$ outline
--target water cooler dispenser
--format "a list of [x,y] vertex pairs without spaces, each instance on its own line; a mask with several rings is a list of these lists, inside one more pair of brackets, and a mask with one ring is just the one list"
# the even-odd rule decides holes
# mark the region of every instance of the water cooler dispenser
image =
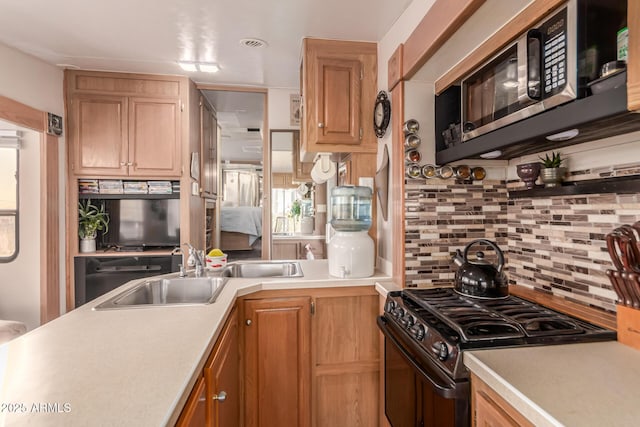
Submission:
[[375,263],[374,254],[374,240],[369,236],[368,231],[371,226],[372,192],[369,187],[355,186],[339,186],[332,189],[331,194],[332,216],[331,225],[335,232],[328,243],[328,259],[330,276],[344,278],[361,278],[373,276]]

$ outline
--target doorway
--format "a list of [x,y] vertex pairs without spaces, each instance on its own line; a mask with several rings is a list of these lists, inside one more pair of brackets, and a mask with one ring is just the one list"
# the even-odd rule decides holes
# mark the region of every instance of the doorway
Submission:
[[229,256],[230,261],[245,259],[266,259],[270,257],[269,209],[264,205],[269,202],[264,193],[269,189],[268,182],[268,150],[265,150],[268,132],[267,125],[267,90],[227,87],[208,87],[199,87],[203,95],[213,108],[219,135],[218,159],[219,159],[217,197],[215,201],[215,213],[213,247],[218,247]]

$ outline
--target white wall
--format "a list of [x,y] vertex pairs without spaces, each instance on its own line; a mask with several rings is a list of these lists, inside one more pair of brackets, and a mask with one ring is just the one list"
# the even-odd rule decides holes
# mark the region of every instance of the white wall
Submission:
[[295,88],[270,88],[268,91],[268,121],[269,129],[299,129],[299,126],[292,126],[290,123],[290,94],[299,94],[299,89]]
[[[388,61],[400,43],[404,43],[435,1],[436,0],[414,0],[397,20],[389,31],[378,43],[378,90],[388,91]],[[387,221],[384,221],[379,206],[377,215],[378,239],[378,266],[390,275],[393,244],[392,227],[394,219],[391,215],[391,205],[389,202]],[[380,168],[385,145],[387,145],[389,156],[390,165],[393,165],[391,129],[389,128],[383,138],[379,139],[377,169]],[[392,103],[391,108],[393,117],[395,107]],[[393,183],[389,182],[390,189]]]
[[[40,311],[40,270],[39,266],[40,252],[40,147],[39,133],[29,132],[23,143],[23,148],[20,153],[20,200],[19,204],[20,226],[20,251],[18,256],[13,262],[0,265],[0,318],[23,321],[31,329],[39,325]],[[63,74],[62,70],[16,50],[0,44],[0,88],[0,95],[7,97],[37,109],[63,116],[64,111],[63,88]],[[61,310],[64,310],[64,242],[61,238],[60,247],[61,258],[60,262]],[[63,178],[61,178],[60,196],[61,228],[60,237],[65,236],[64,228],[64,193]],[[61,139],[60,174],[64,178],[64,139]]]

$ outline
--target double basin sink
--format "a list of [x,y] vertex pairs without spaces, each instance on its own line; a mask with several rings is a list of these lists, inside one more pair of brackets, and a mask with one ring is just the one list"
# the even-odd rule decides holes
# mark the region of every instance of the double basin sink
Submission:
[[96,310],[158,306],[187,305],[204,305],[214,303],[216,299],[230,278],[264,278],[287,277],[304,277],[299,262],[290,261],[276,262],[238,262],[229,264],[212,276],[194,277],[179,277],[155,279],[144,281],[130,289],[122,292],[94,307]]

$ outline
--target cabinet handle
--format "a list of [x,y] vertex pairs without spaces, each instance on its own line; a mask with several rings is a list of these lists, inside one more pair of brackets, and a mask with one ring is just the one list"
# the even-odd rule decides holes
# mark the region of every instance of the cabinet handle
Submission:
[[120,162],[120,166],[124,166],[128,163],[125,162]]
[[222,403],[223,402],[225,401],[227,397],[227,393],[224,391],[222,391],[216,395],[213,395],[212,398],[213,400],[217,400]]
[[127,164],[128,166],[132,166],[133,164],[133,162],[128,162]]
[[252,324],[252,320],[251,319],[247,319],[245,323],[246,323],[247,326],[250,326]]
[[324,123],[320,122],[318,124],[318,128],[324,128]]

